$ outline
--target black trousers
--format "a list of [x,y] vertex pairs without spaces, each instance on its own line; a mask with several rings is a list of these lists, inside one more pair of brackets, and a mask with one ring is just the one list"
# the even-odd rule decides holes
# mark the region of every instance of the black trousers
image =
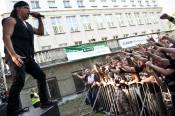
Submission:
[[11,116],[10,115],[15,113],[19,108],[20,104],[20,93],[24,85],[25,81],[25,72],[26,72],[35,78],[37,81],[38,88],[40,100],[41,103],[47,102],[49,98],[46,84],[46,76],[44,72],[43,72],[39,66],[32,57],[24,59],[23,60],[24,63],[23,63],[21,67],[17,67],[15,63],[12,60],[9,54],[6,54],[5,59],[6,57],[6,63],[7,63],[9,67],[11,72],[11,76],[13,77],[13,81],[9,92],[9,97],[8,101],[7,110],[6,109],[7,116]]
[[36,108],[40,107],[40,102],[36,102],[38,103],[33,104],[33,107]]

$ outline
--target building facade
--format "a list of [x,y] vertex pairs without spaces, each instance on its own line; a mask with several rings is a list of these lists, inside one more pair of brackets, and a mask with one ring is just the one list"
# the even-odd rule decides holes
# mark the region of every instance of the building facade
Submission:
[[[96,42],[100,41],[104,41],[114,39],[118,40],[119,39],[132,36],[144,35],[148,32],[156,33],[162,31],[167,31],[168,27],[165,21],[159,18],[161,14],[162,6],[161,8],[156,0],[24,0],[30,4],[31,11],[36,11],[46,16],[43,20],[45,31],[45,36],[35,36],[35,50],[39,51],[62,47],[78,45],[89,43],[94,41]],[[20,0],[1,0],[5,5],[3,12],[0,18],[8,17],[12,9],[14,4]],[[38,26],[37,20],[31,17],[30,17],[28,21],[31,24],[36,27]]]
[[[36,61],[42,68],[46,74],[48,84],[49,88],[51,94],[51,98],[56,99],[54,98],[60,99],[66,96],[71,95],[78,92],[77,81],[72,78],[72,73],[81,71],[79,69],[83,67],[90,68],[95,62],[100,61],[102,62],[105,58],[105,55],[76,61],[60,63],[54,59],[62,59],[66,58],[64,47],[68,46],[72,46],[91,43],[96,42],[106,41],[112,53],[112,47],[116,52],[116,48],[120,46],[117,44],[118,40],[126,38],[131,39],[138,36],[144,35],[148,33],[155,33],[169,30],[165,20],[160,20],[159,16],[160,17],[162,9],[159,5],[156,0],[23,0],[28,2],[31,8],[31,11],[37,11],[44,15],[43,21],[45,30],[45,35],[41,36],[35,36],[34,40]],[[32,77],[27,74],[26,77],[26,83],[21,93],[21,99],[23,106],[31,106],[31,101],[29,97],[31,88],[36,86],[35,79],[29,77]],[[0,0],[3,5],[1,5],[0,15],[0,20],[6,17],[8,17],[14,5],[18,0]],[[30,17],[28,21],[31,24],[36,27],[38,26],[38,21],[34,18]],[[5,79],[7,79],[7,84],[9,89],[13,79],[9,76]],[[0,26],[0,35],[2,38],[2,26]],[[49,59],[45,58],[45,53],[50,55]],[[0,49],[3,50],[3,45],[0,45]],[[39,55],[40,60],[37,59]]]

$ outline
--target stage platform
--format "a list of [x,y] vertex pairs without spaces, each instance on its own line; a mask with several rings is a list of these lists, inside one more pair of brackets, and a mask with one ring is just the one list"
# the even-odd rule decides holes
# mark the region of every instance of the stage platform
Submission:
[[42,108],[44,109],[39,108],[35,108],[31,109],[28,111],[20,114],[20,116],[60,116],[59,110],[57,105],[47,108]]

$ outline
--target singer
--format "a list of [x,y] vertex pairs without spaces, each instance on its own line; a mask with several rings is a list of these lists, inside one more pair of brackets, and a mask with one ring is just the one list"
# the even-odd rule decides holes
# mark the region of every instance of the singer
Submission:
[[25,81],[25,72],[26,72],[32,76],[37,80],[38,89],[39,93],[40,101],[41,102],[40,107],[43,108],[51,106],[56,104],[59,102],[56,100],[49,100],[48,95],[48,93],[46,83],[46,76],[45,74],[34,60],[34,34],[41,35],[45,34],[44,33],[44,29],[41,17],[37,15],[40,13],[34,12],[32,14],[33,17],[38,19],[39,24],[38,28],[35,28],[30,25],[26,20],[29,18],[30,10],[29,4],[23,1],[20,1],[15,4],[14,5],[13,9],[10,15],[11,16],[2,21],[3,29],[3,39],[5,47],[4,49],[6,62],[9,66],[13,80],[12,84],[10,88],[9,95],[8,103],[6,112],[8,116],[18,116],[23,111],[20,107],[19,109],[20,101],[20,93],[24,85]]

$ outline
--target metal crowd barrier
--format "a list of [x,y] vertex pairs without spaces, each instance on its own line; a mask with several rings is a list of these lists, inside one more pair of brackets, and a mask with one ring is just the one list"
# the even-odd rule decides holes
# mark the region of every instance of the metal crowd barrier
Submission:
[[102,110],[99,110],[105,113],[109,116],[174,116],[174,110],[171,99],[171,95],[167,88],[165,84],[160,87],[153,82],[151,83],[147,83],[143,84],[137,83],[130,85],[128,88],[124,87],[119,87],[110,85],[104,86],[100,86],[96,94],[96,98],[90,113],[87,113],[91,116],[93,114],[93,110],[98,102],[98,108]]

